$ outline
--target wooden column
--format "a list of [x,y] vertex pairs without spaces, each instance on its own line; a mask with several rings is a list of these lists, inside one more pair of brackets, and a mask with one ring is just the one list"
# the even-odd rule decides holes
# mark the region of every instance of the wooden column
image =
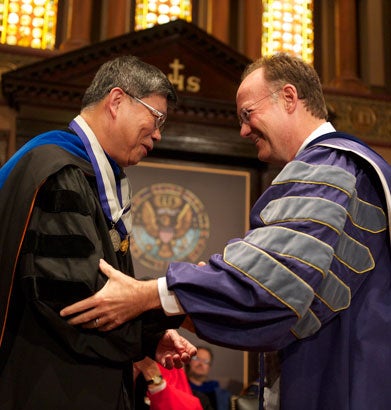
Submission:
[[130,28],[130,0],[116,0],[115,6],[109,4],[107,8],[106,34],[107,38],[115,37],[126,33],[134,30]]
[[262,27],[262,4],[260,0],[245,0],[244,7],[244,53],[249,59],[255,60],[261,57],[261,49]]
[[229,45],[229,34],[230,24],[229,20],[230,16],[229,4],[229,0],[213,0],[212,5],[212,25],[211,30],[212,30],[210,34],[226,44]]
[[59,47],[61,51],[65,52],[85,46],[90,44],[91,21],[92,15],[92,0],[69,0],[67,26],[67,34],[66,39]]
[[356,0],[336,0],[335,7],[335,25],[336,47],[336,78],[329,84],[331,87],[350,92],[368,93],[369,89],[358,76],[357,31],[356,19],[357,15]]

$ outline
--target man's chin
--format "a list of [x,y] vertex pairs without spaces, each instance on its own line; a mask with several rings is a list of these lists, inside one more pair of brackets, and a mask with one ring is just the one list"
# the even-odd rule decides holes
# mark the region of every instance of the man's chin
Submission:
[[258,150],[258,154],[257,155],[258,159],[262,162],[268,162],[269,156],[265,154],[266,153],[261,151],[261,150]]

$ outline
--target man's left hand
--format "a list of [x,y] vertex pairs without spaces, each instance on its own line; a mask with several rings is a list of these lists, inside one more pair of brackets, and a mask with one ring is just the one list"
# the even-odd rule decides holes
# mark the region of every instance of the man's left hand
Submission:
[[156,352],[156,360],[165,367],[169,369],[175,368],[180,368],[191,360],[191,357],[195,355],[197,351],[196,347],[183,337],[179,335],[177,331],[171,329],[166,331],[162,338],[160,340]]

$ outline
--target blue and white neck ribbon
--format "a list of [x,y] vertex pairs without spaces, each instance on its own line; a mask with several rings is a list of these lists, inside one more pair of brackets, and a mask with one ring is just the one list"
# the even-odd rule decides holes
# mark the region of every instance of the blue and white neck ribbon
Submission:
[[122,240],[127,239],[131,230],[132,224],[132,218],[130,210],[131,202],[131,187],[128,179],[124,177],[117,182],[112,167],[105,153],[92,130],[82,117],[79,115],[72,120],[69,126],[81,139],[85,147],[92,164],[96,177],[99,195],[102,208],[106,216],[112,222],[112,227],[119,233]]

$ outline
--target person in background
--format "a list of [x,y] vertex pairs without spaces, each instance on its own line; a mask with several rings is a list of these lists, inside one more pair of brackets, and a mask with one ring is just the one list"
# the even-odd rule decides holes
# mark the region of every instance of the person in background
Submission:
[[127,410],[133,408],[132,362],[140,360],[147,354],[164,363],[167,367],[180,366],[195,353],[195,347],[173,330],[164,330],[182,323],[182,318],[171,320],[155,312],[130,321],[107,333],[100,332],[99,317],[91,321],[92,329],[71,326],[58,314],[62,307],[82,297],[95,293],[105,284],[106,278],[99,269],[99,259],[104,258],[128,275],[134,275],[128,241],[132,224],[130,207],[131,191],[122,168],[139,163],[161,139],[161,128],[166,120],[168,104],[175,103],[176,95],[172,85],[160,70],[132,56],[121,56],[102,65],[85,93],[80,114],[71,121],[67,130],[49,131],[30,140],[0,169],[0,268],[0,410]]
[[186,373],[192,390],[203,393],[208,397],[212,407],[216,410],[230,410],[230,402],[231,394],[228,390],[221,388],[219,382],[216,380],[209,380],[209,376],[213,360],[213,353],[211,349],[205,346],[197,346],[197,353],[186,366]]
[[169,370],[150,358],[146,357],[141,361],[134,363],[134,377],[137,378],[141,373],[143,378],[143,383],[139,383],[139,390],[138,388],[139,397],[137,409],[140,410],[144,409],[155,410],[203,410],[200,400],[192,393],[190,386],[183,368],[176,368]]
[[[199,338],[227,347],[265,353],[277,352],[280,374],[271,379],[279,400],[273,407],[282,410],[307,410],[388,409],[391,405],[389,382],[391,375],[391,245],[391,166],[361,140],[335,129],[327,119],[327,109],[320,80],[314,68],[300,59],[284,52],[254,61],[245,69],[236,97],[241,137],[252,143],[260,161],[276,164],[281,167],[281,171],[253,205],[250,216],[250,229],[243,237],[230,240],[220,254],[213,254],[205,266],[181,262],[171,263],[165,277],[142,283],[126,276],[103,261],[100,266],[109,279],[105,287],[98,293],[63,310],[62,315],[76,314],[68,323],[89,325],[93,319],[99,317],[106,331],[146,311],[145,300],[156,309],[162,308],[167,315],[187,313],[187,328],[193,327]],[[270,409],[271,404],[263,400],[263,383],[267,376],[261,359],[260,378],[260,408]]]

